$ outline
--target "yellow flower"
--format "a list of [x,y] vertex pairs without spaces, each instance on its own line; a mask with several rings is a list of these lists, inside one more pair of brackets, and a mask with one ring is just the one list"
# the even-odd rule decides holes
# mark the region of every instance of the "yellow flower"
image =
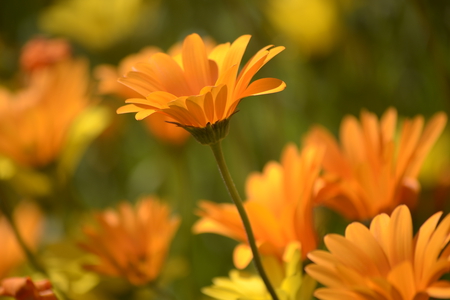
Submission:
[[[117,77],[124,76],[131,71],[134,65],[140,62],[147,62],[153,54],[160,52],[160,49],[153,47],[146,47],[136,54],[130,55],[121,60],[117,68],[111,65],[101,65],[96,68],[94,72],[99,81],[98,90],[100,94],[113,94],[117,96],[125,98],[134,97],[139,97],[138,93],[124,85],[117,82]],[[169,117],[161,114],[153,114],[153,115],[145,119],[145,124],[152,134],[160,140],[175,145],[180,145],[184,143],[189,136],[188,132],[169,123],[166,122],[171,120]]]
[[[293,242],[300,242],[304,258],[309,251],[316,248],[316,237],[312,216],[313,190],[320,168],[323,151],[314,147],[304,148],[300,154],[294,144],[288,144],[282,154],[281,163],[275,162],[270,162],[266,165],[262,174],[256,172],[248,177],[246,184],[246,188],[248,200],[243,203],[248,214],[259,250],[262,255],[271,255],[276,257],[281,261],[287,246]],[[241,242],[234,250],[234,262],[236,267],[240,269],[246,267],[253,257],[247,242],[247,236],[235,206],[231,204],[218,204],[202,200],[199,205],[201,209],[196,213],[202,217],[194,226],[192,230],[196,233],[211,232],[227,236]]]
[[117,211],[109,210],[96,214],[97,228],[89,226],[84,226],[84,232],[88,239],[86,242],[80,243],[81,247],[87,251],[97,255],[100,261],[98,265],[85,265],[86,268],[95,272],[106,275],[123,277],[133,284],[138,285],[144,284],[155,280],[159,274],[166,257],[170,243],[180,223],[179,216],[170,216],[170,208],[153,197],[146,197],[139,202],[134,210],[129,203],[121,203],[118,207]]
[[117,113],[127,113],[136,112],[136,119],[141,120],[154,113],[160,113],[171,117],[176,124],[184,127],[203,128],[229,118],[235,111],[241,99],[249,96],[273,93],[283,90],[286,86],[283,81],[273,78],[265,78],[250,82],[259,69],[285,48],[268,46],[256,53],[238,73],[239,65],[250,38],[249,34],[242,36],[232,43],[217,45],[212,51],[208,51],[203,40],[196,34],[191,34],[185,38],[180,55],[172,56],[162,53],[154,54],[147,63],[139,63],[134,66],[134,71],[128,72],[126,76],[118,80],[137,92],[145,98],[133,98],[126,100],[128,104],[118,109]]
[[373,219],[369,228],[357,222],[352,223],[346,228],[345,237],[335,234],[326,235],[324,240],[329,252],[320,250],[311,252],[308,256],[314,263],[306,267],[306,272],[326,287],[318,289],[315,293],[316,298],[330,300],[336,299],[407,300],[425,300],[431,298],[450,299],[450,282],[438,279],[450,270],[450,248],[448,241],[450,234],[450,215],[446,216],[438,225],[442,212],[436,213],[422,225],[415,237],[413,237],[413,228],[411,216],[407,206],[401,205],[394,210],[391,216],[380,214]]
[[[0,279],[5,278],[7,274],[24,261],[25,256],[6,217],[0,215]],[[24,241],[30,249],[34,249],[37,245],[38,239],[41,233],[42,215],[39,209],[33,204],[29,202],[21,202],[16,208],[13,214],[14,221]]]
[[71,38],[91,49],[101,50],[109,47],[123,39],[132,32],[145,12],[145,21],[148,28],[152,27],[151,21],[158,10],[159,1],[154,0],[150,1],[136,0],[67,0],[63,1],[57,1],[42,12],[38,21],[40,28],[46,32]]
[[354,116],[346,116],[342,122],[340,130],[341,147],[339,146],[333,136],[325,129],[321,127],[314,127],[307,135],[305,139],[306,144],[319,144],[327,147],[323,161],[324,172],[323,187],[318,194],[317,201],[339,212],[348,218],[361,220],[371,218],[381,212],[390,212],[400,204],[406,204],[411,207],[415,205],[417,194],[420,188],[417,178],[422,164],[429,151],[444,128],[447,118],[444,113],[436,113],[424,128],[424,118],[420,116],[404,120],[397,140],[395,136],[397,113],[394,108],[389,108],[379,120],[374,114],[363,110],[361,114],[361,123]]
[[340,37],[342,29],[339,10],[336,1],[332,0],[273,0],[268,2],[266,13],[275,28],[285,35],[299,46],[299,50],[306,56],[326,54],[333,48]]
[[87,63],[83,60],[66,60],[48,67],[37,69],[30,74],[28,87],[13,93],[0,87],[0,153],[12,159],[21,165],[35,167],[45,166],[54,160],[60,153],[66,138],[69,129],[76,118],[88,105],[88,99],[86,95],[88,82]]
[[[271,278],[278,296],[282,300],[305,300],[310,299],[316,284],[309,275],[302,275],[302,264],[300,251],[294,249],[293,244],[291,244],[289,254],[285,259],[283,264],[273,260],[269,263],[271,257],[266,257],[265,269]],[[236,270],[232,270],[229,274],[229,278],[224,277],[214,278],[212,286],[203,288],[202,292],[207,295],[216,299],[223,300],[236,300],[240,299],[263,300],[268,300],[272,299],[260,277]]]

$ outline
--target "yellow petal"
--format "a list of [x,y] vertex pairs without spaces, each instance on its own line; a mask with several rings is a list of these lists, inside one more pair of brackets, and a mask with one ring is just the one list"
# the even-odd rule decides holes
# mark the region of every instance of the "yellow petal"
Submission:
[[235,247],[233,254],[233,261],[235,266],[239,269],[243,269],[248,266],[248,265],[251,261],[253,259],[253,255],[250,247],[246,244],[240,244]]
[[142,110],[143,108],[140,107],[133,104],[128,104],[130,105],[125,105],[121,107],[116,110],[117,114],[132,113],[137,112]]

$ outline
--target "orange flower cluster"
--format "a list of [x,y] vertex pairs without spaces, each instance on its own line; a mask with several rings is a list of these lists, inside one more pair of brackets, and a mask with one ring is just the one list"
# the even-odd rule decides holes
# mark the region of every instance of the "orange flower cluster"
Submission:
[[[7,219],[5,216],[0,215],[0,263],[0,279],[5,278],[7,274],[24,261],[25,256]],[[38,239],[40,235],[40,231],[42,223],[42,215],[39,209],[35,205],[30,202],[21,202],[16,208],[13,214],[14,221],[23,239],[27,246],[33,249],[37,246]]]
[[28,277],[16,277],[3,280],[0,284],[0,296],[5,296],[12,297],[18,300],[56,300],[58,299],[52,290],[52,286],[49,280],[42,280],[34,282]]
[[442,299],[450,299],[450,281],[437,279],[450,270],[450,246],[448,242],[450,235],[450,215],[446,216],[438,225],[442,212],[436,213],[422,225],[415,237],[413,237],[413,228],[411,216],[408,207],[403,204],[394,210],[391,216],[380,214],[373,219],[369,228],[355,221],[346,228],[345,237],[334,234],[327,235],[324,240],[329,252],[320,250],[311,252],[308,256],[315,264],[306,267],[307,273],[327,287],[316,290],[315,296],[321,299],[333,300],[354,299],[368,300],[372,299],[425,300],[431,297]]
[[278,92],[285,88],[285,83],[279,79],[271,78],[265,78],[250,82],[259,69],[285,48],[268,46],[256,53],[238,73],[239,66],[250,38],[249,34],[242,36],[232,43],[220,44],[209,51],[204,42],[197,34],[191,34],[184,40],[180,55],[172,56],[162,53],[153,54],[148,62],[139,63],[133,66],[134,71],[129,72],[118,81],[139,93],[145,98],[133,98],[126,100],[128,104],[118,109],[117,113],[136,113],[136,119],[141,120],[155,113],[160,113],[170,117],[179,125],[200,128],[229,118],[235,111],[241,99],[249,96],[266,94]]
[[[309,251],[316,248],[317,244],[312,215],[314,186],[319,173],[323,152],[320,148],[312,147],[307,147],[300,152],[295,145],[289,143],[284,150],[281,159],[281,163],[272,161],[267,164],[262,173],[251,174],[246,182],[247,200],[244,204],[254,231],[255,237],[261,254],[275,256],[282,260],[286,246],[293,242],[300,243],[304,258]],[[196,213],[202,217],[193,227],[194,233],[202,233],[209,232],[221,234],[242,242],[234,250],[234,262],[237,268],[244,268],[252,260],[252,254],[248,245],[245,231],[235,206],[231,204],[217,204],[203,200],[200,204],[201,209]]]
[[323,162],[324,175],[321,189],[317,199],[318,204],[322,204],[335,210],[350,219],[362,220],[372,218],[378,213],[385,212],[389,213],[400,204],[406,204],[412,208],[415,204],[417,195],[420,189],[420,185],[417,180],[418,173],[425,158],[445,126],[447,118],[445,114],[441,112],[432,117],[424,128],[424,118],[420,116],[404,120],[398,138],[395,137],[397,118],[397,111],[393,108],[389,108],[384,114],[379,121],[373,113],[362,110],[360,123],[354,116],[348,116],[343,119],[340,130],[340,146],[327,130],[317,125],[306,135],[305,144],[323,145],[326,149]]
[[121,203],[118,207],[117,211],[109,210],[95,215],[99,227],[86,226],[82,229],[89,240],[79,244],[83,249],[98,256],[100,261],[98,265],[85,265],[87,269],[106,275],[125,277],[131,284],[139,285],[147,283],[156,279],[160,272],[172,239],[180,223],[180,217],[170,215],[170,210],[168,206],[151,197],[141,199],[134,210],[128,203]]
[[87,63],[83,60],[65,60],[51,66],[34,70],[30,75],[28,87],[13,93],[0,87],[0,153],[25,166],[38,167],[47,165],[57,157],[63,146],[68,131],[73,121],[88,105],[87,91],[88,81],[88,73]]

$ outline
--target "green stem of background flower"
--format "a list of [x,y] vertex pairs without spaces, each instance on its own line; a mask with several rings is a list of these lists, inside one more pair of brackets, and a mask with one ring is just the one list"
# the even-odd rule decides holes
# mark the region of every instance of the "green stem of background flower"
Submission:
[[[26,256],[28,261],[34,269],[45,276],[45,277],[50,278],[44,267],[41,265],[25,242],[14,220],[13,214],[13,210],[5,199],[0,199],[0,210],[6,218],[12,229],[17,241],[22,249]],[[69,299],[65,294],[65,293],[60,290],[54,286],[53,289],[61,299]]]
[[12,229],[18,243],[25,254],[28,260],[35,270],[43,274],[48,277],[48,275],[43,267],[42,267],[34,256],[32,252],[26,244],[22,237],[16,224],[13,217],[13,213],[6,200],[0,200],[1,205],[0,206],[1,210],[8,221]]
[[220,141],[210,145],[217,163],[220,172],[223,180],[232,199],[238,211],[244,226],[245,230],[247,234],[248,242],[250,246],[253,256],[253,260],[258,271],[267,289],[271,296],[274,300],[278,300],[277,295],[266,274],[261,261],[255,239],[248,216],[246,212],[242,201],[233,181],[227,166],[224,158]]

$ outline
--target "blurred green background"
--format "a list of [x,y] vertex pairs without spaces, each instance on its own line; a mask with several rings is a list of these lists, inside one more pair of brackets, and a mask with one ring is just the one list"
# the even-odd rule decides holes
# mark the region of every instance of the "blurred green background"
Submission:
[[[238,189],[245,195],[245,180],[249,173],[261,170],[269,160],[278,160],[283,146],[290,141],[299,144],[302,136],[312,124],[320,123],[337,135],[341,118],[347,114],[358,115],[363,107],[380,115],[390,106],[395,106],[402,117],[423,114],[426,118],[438,111],[450,112],[450,2],[446,0],[383,0],[373,1],[351,0],[190,0],[64,0],[2,0],[0,4],[0,84],[14,89],[21,48],[30,39],[38,35],[66,38],[72,43],[74,55],[88,58],[91,70],[103,63],[117,65],[120,60],[146,46],[153,45],[165,50],[191,33],[196,32],[219,43],[232,41],[245,33],[253,36],[243,61],[268,44],[287,46],[286,50],[276,57],[258,73],[257,77],[275,77],[286,81],[287,89],[277,94],[247,98],[241,102],[238,113],[232,117],[230,133],[223,144],[226,158]],[[168,201],[184,220],[170,251],[174,266],[183,272],[168,287],[180,299],[199,299],[201,287],[209,285],[213,277],[226,275],[232,267],[231,258],[234,242],[224,237],[210,234],[190,235],[190,228],[196,217],[193,212],[200,198],[227,203],[229,199],[209,149],[191,139],[181,147],[167,145],[156,139],[131,115],[116,115],[115,110],[123,104],[123,99],[96,94],[96,79],[92,77],[91,94],[112,113],[108,128],[88,146],[68,184],[69,195],[93,210],[112,206],[122,200],[136,201],[142,195],[155,194]],[[65,236],[49,225],[49,231],[43,245],[52,243]],[[107,296],[128,299],[140,296],[125,289],[111,292]],[[341,231],[336,222],[328,231]],[[75,228],[68,239],[79,238]],[[79,227],[76,219],[70,226]]]

